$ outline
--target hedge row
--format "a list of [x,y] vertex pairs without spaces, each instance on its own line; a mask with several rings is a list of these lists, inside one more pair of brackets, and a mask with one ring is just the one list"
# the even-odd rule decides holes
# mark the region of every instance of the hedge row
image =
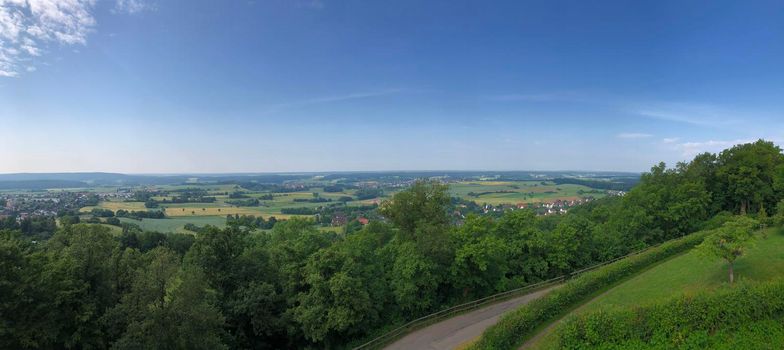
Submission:
[[669,241],[641,253],[583,274],[544,296],[529,303],[506,315],[496,324],[485,331],[480,339],[469,348],[472,349],[514,349],[531,336],[533,331],[542,325],[561,315],[569,309],[581,303],[592,294],[642,270],[649,266],[662,260],[688,250],[701,243],[711,231],[701,231],[678,239]]
[[[678,348],[698,349],[722,347],[737,348],[769,348],[781,349],[784,345],[784,326],[781,321],[784,317],[784,279],[771,282],[752,284],[748,283],[712,293],[704,293],[693,296],[684,296],[669,302],[633,309],[615,309],[611,311],[599,311],[569,319],[558,330],[558,347],[566,349],[606,348],[620,349],[627,348],[673,349]],[[753,346],[760,343],[761,347]]]

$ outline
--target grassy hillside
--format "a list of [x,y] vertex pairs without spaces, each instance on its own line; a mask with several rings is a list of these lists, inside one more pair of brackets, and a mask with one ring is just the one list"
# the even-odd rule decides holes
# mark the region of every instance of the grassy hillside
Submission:
[[[657,302],[668,299],[680,294],[689,294],[719,288],[727,285],[727,266],[721,259],[706,258],[694,250],[665,262],[641,274],[600,296],[579,312],[587,312],[610,307],[625,307]],[[736,279],[762,281],[784,276],[784,232],[781,230],[767,229],[767,239],[760,238],[755,246],[747,251],[745,255],[737,259],[735,269]]]
[[[722,291],[731,289],[728,283],[727,266],[725,262],[717,258],[707,258],[694,249],[686,253],[666,261],[640,274],[600,295],[588,303],[574,311],[571,315],[584,315],[611,310],[620,310],[659,304],[680,297],[688,297],[711,291]],[[735,268],[736,282],[756,282],[773,280],[784,276],[784,229],[768,229],[764,231],[768,238],[763,238],[762,231],[758,235],[758,239],[755,245],[736,261]],[[557,348],[557,332],[551,328],[549,333],[533,346],[534,348],[547,349]]]

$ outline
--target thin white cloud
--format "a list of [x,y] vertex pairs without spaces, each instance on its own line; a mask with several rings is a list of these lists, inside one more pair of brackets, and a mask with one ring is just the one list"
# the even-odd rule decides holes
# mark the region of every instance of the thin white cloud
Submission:
[[115,13],[121,13],[134,14],[146,11],[155,11],[155,6],[148,2],[141,0],[117,0],[114,8],[112,11]]
[[341,95],[330,96],[315,98],[298,102],[297,104],[312,104],[329,102],[333,102],[366,98],[383,96],[390,95],[398,93],[402,91],[401,89],[388,89],[376,91],[353,93]]
[[680,138],[674,137],[672,138],[663,138],[662,141],[663,143],[670,144],[677,142]]
[[684,157],[692,157],[698,154],[706,152],[711,152],[716,153],[738,144],[749,143],[755,141],[748,139],[737,139],[735,140],[713,140],[694,142],[685,142],[674,145],[677,150],[679,150]]
[[652,103],[647,104],[642,104],[629,108],[630,112],[646,117],[661,120],[670,121],[700,126],[719,127],[724,127],[734,125],[740,122],[736,116],[741,114],[716,105],[691,103]]
[[691,102],[642,100],[628,96],[580,91],[550,92],[545,91],[534,93],[514,93],[485,96],[484,100],[503,102],[555,102],[578,103],[614,109],[626,113],[649,119],[661,120],[710,128],[733,128],[741,124],[751,116],[758,118],[771,119],[775,120],[776,116],[764,114],[758,111],[738,110],[717,104]]
[[608,100],[604,97],[592,96],[588,94],[577,92],[555,92],[533,93],[514,93],[485,96],[482,98],[489,101],[510,102],[564,102],[575,103],[598,104],[605,104]]
[[51,44],[72,45],[84,45],[89,33],[95,25],[95,20],[90,11],[95,4],[95,0],[0,0],[0,76],[12,77],[18,75],[21,71],[30,69],[29,61],[41,55],[47,45]]
[[509,94],[488,96],[486,99],[496,101],[516,101],[537,102],[558,101],[562,99],[562,96],[555,94],[548,94],[545,93],[541,94]]
[[624,139],[636,139],[649,138],[653,136],[653,135],[645,133],[627,132],[623,133],[620,133],[616,135],[617,138]]
[[[86,44],[88,36],[93,30],[96,24],[96,19],[92,13],[98,0],[0,0],[0,77],[14,77],[25,71],[30,71],[37,58],[43,55],[51,45],[70,46]],[[149,6],[139,0],[117,0],[116,6],[131,14]]]
[[410,90],[396,89],[386,89],[384,90],[350,93],[339,95],[326,96],[322,97],[318,97],[285,103],[270,106],[264,113],[272,113],[289,108],[293,108],[325,103],[330,103],[354,100],[392,95],[404,92]]

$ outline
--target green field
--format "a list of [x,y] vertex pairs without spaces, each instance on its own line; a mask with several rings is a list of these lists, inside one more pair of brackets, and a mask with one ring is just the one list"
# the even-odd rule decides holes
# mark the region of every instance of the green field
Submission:
[[[709,291],[721,288],[729,288],[727,266],[723,260],[716,258],[709,258],[694,250],[661,263],[602,294],[574,311],[573,314],[580,314],[605,309],[643,306],[662,302],[681,295],[689,295],[704,291]],[[784,229],[766,229],[767,239],[759,235],[756,244],[735,262],[735,280],[766,281],[780,277],[784,269]],[[554,348],[556,341],[555,329],[551,328],[545,336],[536,344],[535,348],[547,349]]]
[[558,200],[576,200],[587,196],[591,196],[597,199],[606,196],[605,191],[595,190],[587,186],[571,184],[565,184],[557,185],[552,182],[540,181],[467,181],[450,184],[450,193],[455,196],[481,204],[497,205],[502,204],[535,203],[552,202]]
[[151,231],[166,232],[189,233],[194,233],[184,229],[185,224],[190,223],[200,226],[210,225],[220,227],[225,227],[225,218],[216,216],[202,216],[200,217],[174,218],[158,219],[150,219],[146,218],[141,220],[136,220],[128,218],[120,218],[121,221],[138,225],[144,230]]
[[[579,311],[584,312],[611,307],[621,307],[636,306],[646,303],[653,303],[668,299],[680,294],[709,290],[728,286],[727,264],[721,259],[706,258],[694,250],[665,262],[641,274],[600,296]],[[784,270],[784,234],[779,230],[767,229],[768,237],[758,239],[755,246],[748,250],[745,255],[738,258],[735,264],[735,280],[766,281],[780,276]]]

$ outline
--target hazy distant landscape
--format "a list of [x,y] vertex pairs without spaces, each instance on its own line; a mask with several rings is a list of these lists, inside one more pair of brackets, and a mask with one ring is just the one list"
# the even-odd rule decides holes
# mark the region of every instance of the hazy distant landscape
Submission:
[[320,173],[292,174],[231,174],[131,175],[104,173],[0,174],[0,198],[7,203],[0,215],[39,216],[55,217],[70,209],[66,198],[59,206],[50,204],[62,197],[87,196],[92,200],[81,204],[75,214],[81,219],[105,223],[121,211],[120,224],[135,225],[144,230],[167,232],[194,233],[185,227],[226,226],[226,216],[250,216],[264,219],[283,220],[293,217],[314,218],[322,229],[344,231],[348,223],[361,218],[378,218],[376,211],[380,203],[419,179],[434,179],[450,185],[450,192],[460,203],[453,220],[463,220],[469,213],[499,215],[505,211],[528,208],[540,215],[564,214],[572,207],[611,195],[620,196],[638,181],[640,174],[605,172],[435,172]]

